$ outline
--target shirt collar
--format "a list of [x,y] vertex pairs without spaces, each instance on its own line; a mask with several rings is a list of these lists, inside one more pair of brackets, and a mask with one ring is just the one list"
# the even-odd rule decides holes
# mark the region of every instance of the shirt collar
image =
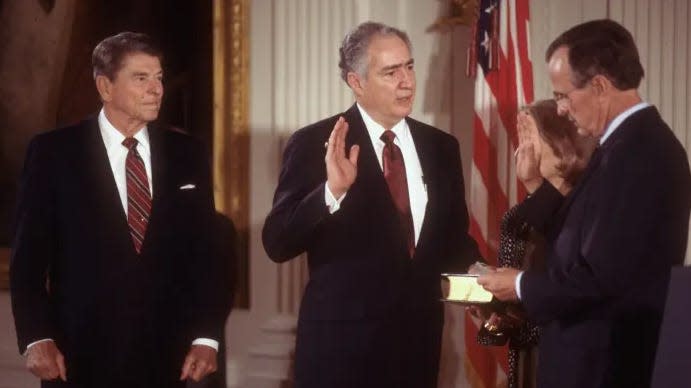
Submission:
[[[113,126],[106,116],[103,107],[98,114],[98,123],[104,143],[107,149],[110,149],[115,146],[122,146],[122,142],[125,138],[125,136]],[[144,126],[133,136],[139,143],[143,147],[138,147],[138,151],[141,153],[142,151],[148,154],[150,145],[148,130],[147,126]]]
[[645,108],[652,106],[646,102],[640,102],[621,113],[611,121],[602,137],[599,140],[599,144],[602,145],[607,139],[621,124],[625,120],[633,114],[638,111]]
[[[381,141],[381,137],[386,129],[381,125],[372,119],[371,117],[359,103],[356,104],[363,119],[364,123],[371,138]],[[410,133],[405,118],[403,118],[391,128],[399,142],[400,142],[409,137]]]

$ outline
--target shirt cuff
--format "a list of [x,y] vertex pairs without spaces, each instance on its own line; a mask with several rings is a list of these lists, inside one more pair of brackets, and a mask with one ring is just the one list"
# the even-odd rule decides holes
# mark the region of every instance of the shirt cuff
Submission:
[[43,339],[35,341],[27,345],[25,352],[21,355],[25,356],[30,348],[35,345],[39,343],[50,341],[53,341],[53,339],[49,338],[45,338],[47,339]]
[[347,192],[340,196],[337,200],[330,190],[327,183],[325,183],[325,202],[330,214],[332,214],[339,210],[341,203],[347,194]]
[[219,347],[219,342],[215,340],[206,338],[197,338],[199,339],[195,339],[192,343],[192,345],[201,345],[208,346],[214,349],[214,350],[218,351]]
[[517,274],[515,281],[515,288],[516,294],[519,300],[523,300],[522,299],[520,291],[520,284],[522,276],[524,272],[522,271]]

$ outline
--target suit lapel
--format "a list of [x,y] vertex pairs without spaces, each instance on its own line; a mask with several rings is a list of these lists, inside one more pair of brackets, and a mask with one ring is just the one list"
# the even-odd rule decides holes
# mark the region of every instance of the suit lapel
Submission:
[[169,151],[167,148],[164,137],[164,130],[150,124],[148,127],[150,146],[153,194],[152,201],[152,209],[150,217],[142,247],[142,252],[146,252],[147,246],[151,244],[151,237],[155,232],[159,226],[162,216],[161,205],[162,201],[170,191],[170,167],[168,161],[169,159],[167,155]]
[[602,158],[603,153],[601,147],[597,147],[594,151],[588,164],[579,181],[576,186],[568,195],[565,202],[560,209],[560,213],[563,213],[564,217],[568,213],[568,209],[569,209],[574,200],[582,190],[584,186],[586,186],[587,182],[592,174],[598,167]]
[[617,139],[626,136],[628,127],[636,125],[637,121],[636,117],[657,113],[654,107],[649,106],[634,113],[624,120],[603,144],[598,146],[593,153],[587,166],[577,185],[568,196],[564,204],[560,210],[565,218],[569,208],[575,199],[587,184],[588,181],[598,168],[602,161],[610,151],[613,144],[617,142]]
[[426,136],[423,130],[419,127],[415,121],[406,118],[408,124],[422,170],[423,182],[427,191],[428,200],[418,241],[416,248],[416,256],[425,247],[425,243],[429,238],[430,223],[432,218],[431,212],[432,206],[429,205],[436,202],[438,177],[435,175],[437,161],[433,156],[439,151],[434,149],[434,145],[429,136]]
[[346,141],[346,145],[348,149],[355,144],[360,145],[360,154],[358,160],[358,172],[357,181],[359,181],[375,194],[376,198],[389,202],[393,209],[393,203],[390,198],[388,187],[374,149],[368,132],[356,105],[354,105],[344,114],[345,118],[349,125],[349,130]]
[[86,187],[92,190],[95,211],[101,213],[95,218],[109,231],[108,234],[120,240],[119,244],[124,247],[128,245],[133,252],[133,245],[131,241],[125,212],[123,208],[115,180],[98,124],[97,118],[95,116],[83,122],[85,133],[83,137],[85,143],[80,147],[84,150],[85,160],[81,164],[85,172]]
[[166,155],[168,151],[163,138],[164,133],[162,129],[150,125],[148,130],[149,132],[152,175],[153,184],[152,213],[155,211],[156,205],[167,192],[169,188],[169,168]]

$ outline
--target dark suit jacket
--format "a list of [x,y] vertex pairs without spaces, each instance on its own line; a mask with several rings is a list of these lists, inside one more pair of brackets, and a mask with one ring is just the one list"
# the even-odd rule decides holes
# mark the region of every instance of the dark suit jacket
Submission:
[[[135,254],[124,212],[95,116],[76,125],[39,135],[30,143],[21,184],[14,243],[11,260],[11,295],[20,352],[31,342],[44,338],[53,338],[66,358],[69,387],[103,387],[176,386],[184,356],[194,338],[220,339],[227,308],[216,299],[219,279],[211,241],[214,212],[209,170],[203,149],[186,135],[149,126],[153,183],[152,213],[140,256]],[[197,185],[193,190],[179,190],[185,184]]]
[[[552,233],[551,251],[547,258],[548,273],[525,272],[521,282],[522,302],[532,319],[542,324],[542,336],[539,344],[538,383],[539,387],[649,387],[669,276],[670,268],[683,262],[687,238],[689,211],[691,204],[691,177],[686,153],[670,129],[662,120],[655,108],[649,107],[635,113],[624,121],[595,153],[579,186],[574,189],[556,218],[558,222]],[[545,186],[528,200],[540,205],[543,215],[551,198],[558,198],[551,187]]]
[[451,135],[412,119],[407,119],[419,158],[427,187],[428,203],[414,258],[408,258],[405,237],[399,230],[397,214],[361,115],[355,105],[343,114],[350,127],[346,140],[347,147],[359,143],[358,175],[337,212],[330,215],[323,196],[326,178],[324,146],[340,114],[296,131],[287,144],[273,207],[264,224],[263,237],[265,249],[273,261],[284,262],[306,251],[310,276],[302,301],[299,318],[296,355],[296,379],[299,387],[376,386],[432,386],[436,380],[442,322],[442,306],[440,302],[440,273],[444,271],[464,271],[468,265],[480,257],[475,242],[467,235],[468,223],[458,142]]

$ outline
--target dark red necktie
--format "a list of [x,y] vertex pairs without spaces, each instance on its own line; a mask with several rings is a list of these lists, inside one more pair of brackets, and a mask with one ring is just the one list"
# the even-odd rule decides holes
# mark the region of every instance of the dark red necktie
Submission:
[[410,204],[408,187],[405,166],[402,153],[400,149],[394,142],[395,134],[390,130],[386,130],[380,138],[385,144],[383,151],[383,171],[391,195],[398,213],[401,229],[406,237],[408,251],[411,258],[413,257],[415,249],[415,238],[413,222]]
[[136,252],[140,253],[151,211],[151,198],[147,176],[144,163],[140,155],[136,149],[138,142],[135,138],[128,137],[121,143],[129,149],[126,159],[126,175],[127,197],[128,208],[127,215],[130,232]]

